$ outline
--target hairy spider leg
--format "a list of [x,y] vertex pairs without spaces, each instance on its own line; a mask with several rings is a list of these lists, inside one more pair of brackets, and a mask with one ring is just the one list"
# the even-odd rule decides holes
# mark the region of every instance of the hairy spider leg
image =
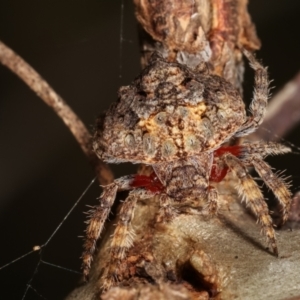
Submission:
[[289,189],[289,185],[285,182],[284,178],[279,177],[277,174],[273,173],[271,167],[265,162],[257,156],[253,158],[252,164],[257,172],[264,182],[271,190],[274,194],[282,207],[282,224],[286,222],[288,218],[289,213],[291,204],[292,195]]
[[[137,174],[134,179],[131,185],[135,188],[140,187],[142,187],[148,191],[152,192],[154,194],[162,192],[165,188],[156,175],[153,171],[149,176]],[[170,198],[167,194],[161,194],[159,199],[160,203],[160,208],[156,221],[158,222],[162,222],[163,220],[170,221],[176,214],[176,210],[172,207],[171,202],[172,202]]]
[[228,166],[225,164],[217,164],[221,157],[227,153],[229,153],[237,157],[248,166],[253,166],[258,174],[274,194],[282,207],[283,212],[282,223],[286,222],[290,208],[292,195],[289,189],[289,184],[286,183],[285,179],[274,173],[269,165],[263,161],[263,158],[268,155],[276,155],[291,152],[290,148],[279,143],[271,142],[266,143],[262,141],[252,142],[253,143],[246,142],[240,145],[230,146],[225,146],[221,147],[214,152],[215,158],[211,171],[210,177],[210,181],[219,182],[223,180],[229,170]]
[[119,213],[118,221],[111,241],[110,248],[110,258],[108,261],[108,265],[103,275],[103,283],[102,287],[105,291],[109,289],[114,284],[121,280],[120,275],[120,270],[121,266],[126,254],[127,250],[132,247],[134,238],[134,231],[131,226],[131,223],[134,216],[134,211],[136,204],[139,199],[146,199],[152,197],[153,195],[152,191],[148,191],[144,189],[136,189],[131,191],[126,199],[123,204]]
[[213,182],[220,182],[224,179],[227,174],[229,170],[228,166],[223,163],[219,160],[217,159],[226,153],[230,153],[235,156],[238,157],[242,152],[243,146],[241,145],[235,145],[233,146],[223,146],[214,151],[214,161],[211,169],[210,176],[209,180]]
[[262,193],[260,189],[257,184],[248,172],[242,161],[233,155],[229,153],[222,155],[222,158],[226,164],[230,169],[236,176],[239,181],[239,185],[237,187],[239,193],[242,198],[251,209],[257,217],[259,223],[260,223],[263,232],[266,236],[268,242],[271,246],[275,255],[278,256],[278,249],[277,249],[275,233],[273,226],[273,222],[269,214],[269,210]]
[[271,167],[263,160],[265,156],[272,155],[276,155],[283,154],[291,152],[291,148],[276,142],[270,142],[259,141],[255,142],[246,142],[241,145],[240,153],[238,156],[246,165],[253,166],[256,171],[270,190],[271,190],[278,200],[282,208],[282,224],[287,221],[292,199],[292,195],[289,189],[290,185],[286,182],[286,178],[284,178],[277,173],[277,174],[273,172]]
[[128,190],[132,189],[131,184],[133,178],[132,174],[128,176],[125,176],[115,180],[113,183],[103,187],[103,192],[99,199],[100,204],[95,208],[89,211],[89,220],[85,223],[89,224],[86,230],[86,239],[84,243],[84,251],[82,255],[82,259],[83,261],[82,265],[84,280],[88,279],[91,264],[96,247],[96,243],[99,238],[109,214],[112,206],[115,200],[117,192],[123,190]]
[[269,96],[269,86],[270,82],[268,76],[267,68],[262,66],[256,59],[252,53],[244,49],[243,48],[243,52],[249,61],[250,66],[255,72],[254,82],[254,86],[253,99],[250,105],[250,110],[251,116],[248,117],[247,120],[236,133],[234,136],[244,136],[249,134],[255,131],[259,126],[262,122],[265,114]]

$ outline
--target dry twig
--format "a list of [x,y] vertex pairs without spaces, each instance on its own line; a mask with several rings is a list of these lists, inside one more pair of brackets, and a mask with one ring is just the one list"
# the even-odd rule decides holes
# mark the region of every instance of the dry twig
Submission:
[[113,176],[108,166],[99,160],[92,149],[91,139],[90,134],[83,123],[79,118],[67,104],[36,71],[19,56],[7,46],[4,43],[0,42],[0,62],[7,67],[29,86],[47,105],[51,107],[62,120],[72,133],[76,139],[82,150],[87,157],[95,172],[100,183],[103,184],[107,184],[111,182],[113,178]]

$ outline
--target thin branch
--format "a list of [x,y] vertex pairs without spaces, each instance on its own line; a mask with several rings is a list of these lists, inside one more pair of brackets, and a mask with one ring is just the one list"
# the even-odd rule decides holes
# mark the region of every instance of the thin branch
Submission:
[[84,153],[87,157],[95,172],[100,183],[103,184],[107,184],[113,180],[113,176],[108,166],[98,159],[92,148],[91,137],[87,129],[83,123],[67,104],[51,87],[36,71],[19,56],[2,42],[0,40],[0,62],[7,67],[24,81],[47,105],[51,107],[62,120],[72,133]]

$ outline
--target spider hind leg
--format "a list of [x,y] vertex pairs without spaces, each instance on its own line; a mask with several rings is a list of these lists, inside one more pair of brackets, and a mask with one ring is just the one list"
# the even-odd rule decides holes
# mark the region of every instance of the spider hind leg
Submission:
[[90,211],[89,219],[87,222],[88,225],[86,231],[86,239],[84,243],[84,251],[82,255],[82,265],[84,280],[87,282],[91,265],[96,247],[96,243],[99,238],[109,214],[112,206],[115,200],[117,192],[123,190],[128,190],[132,189],[131,183],[132,183],[134,176],[125,176],[115,180],[113,183],[103,187],[103,192],[99,199],[99,205],[95,208]]
[[287,184],[284,179],[278,176],[277,174],[273,173],[271,168],[268,164],[258,157],[254,158],[252,163],[256,171],[265,183],[275,195],[279,202],[282,207],[282,224],[287,221],[290,209],[292,196]]
[[248,172],[242,161],[233,155],[229,153],[223,156],[222,158],[226,164],[239,180],[237,188],[239,192],[243,199],[257,217],[258,221],[261,225],[262,231],[267,238],[267,240],[271,247],[275,255],[278,256],[278,250],[276,240],[275,231],[273,227],[273,222],[271,217],[269,213],[269,210],[262,193],[260,189],[257,184]]
[[133,244],[134,236],[134,232],[131,227],[131,223],[134,216],[134,211],[138,199],[145,199],[149,198],[153,196],[152,192],[145,189],[136,189],[131,191],[126,199],[123,204],[119,213],[119,217],[110,245],[110,252],[109,257],[108,264],[104,272],[102,279],[102,289],[105,291],[118,282],[121,278],[121,272],[120,268],[123,261],[129,248],[131,248]]

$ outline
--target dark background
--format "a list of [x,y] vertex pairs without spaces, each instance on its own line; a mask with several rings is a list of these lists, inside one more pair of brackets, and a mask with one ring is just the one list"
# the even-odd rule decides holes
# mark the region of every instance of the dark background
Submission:
[[[119,86],[129,84],[139,71],[139,54],[135,20],[131,1],[124,0],[124,10],[122,27],[124,41],[120,42],[121,1],[101,0],[72,1],[44,0],[9,1],[0,1],[0,39],[12,48],[37,70],[68,103],[87,125],[91,128],[98,113],[108,107],[110,102],[116,100],[116,92]],[[32,249],[36,245],[43,245],[94,176],[78,145],[60,119],[22,82],[6,68],[0,67],[0,267]],[[269,67],[270,77],[274,79],[275,93],[299,71],[300,36],[299,31],[300,2],[293,0],[251,0],[249,8],[263,46],[257,55]],[[83,235],[86,205],[95,205],[100,191],[96,183],[42,252],[44,261],[80,272],[82,241],[78,236]],[[31,285],[42,297],[30,289],[24,299],[62,299],[76,284],[81,276],[77,274],[41,263]],[[32,276],[40,257],[36,252],[5,268],[0,270],[1,299],[22,299],[28,282]],[[298,169],[299,157],[295,155],[289,155],[282,158],[272,159],[272,166],[281,169],[287,169],[287,173],[293,176],[294,183],[293,192],[299,189]],[[286,138],[300,147],[299,129],[295,128]],[[117,175],[132,173],[132,167],[126,164],[114,168]],[[245,84],[252,84],[253,72],[246,76]],[[250,99],[251,86],[246,91],[246,97]]]

